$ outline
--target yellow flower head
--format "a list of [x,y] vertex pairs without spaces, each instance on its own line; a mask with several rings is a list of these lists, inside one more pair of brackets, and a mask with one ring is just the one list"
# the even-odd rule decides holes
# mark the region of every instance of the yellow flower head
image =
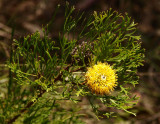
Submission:
[[98,94],[102,94],[100,95],[106,94],[110,94],[114,89],[114,88],[117,84],[117,78],[115,72],[110,66],[111,65],[109,65],[105,63],[98,62],[97,65],[92,66],[94,67],[89,67],[87,72],[85,76],[86,80],[86,83],[89,88],[90,88],[93,93]]

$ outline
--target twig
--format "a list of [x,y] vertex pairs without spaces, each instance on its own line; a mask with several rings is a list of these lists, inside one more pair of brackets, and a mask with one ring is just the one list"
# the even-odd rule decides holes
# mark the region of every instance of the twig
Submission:
[[154,120],[155,120],[160,117],[160,112],[157,113],[150,117],[146,119],[145,120],[145,121],[150,122]]
[[156,76],[160,75],[160,72],[138,72],[138,75],[141,76]]
[[147,118],[146,117],[142,119],[136,121],[137,124],[146,123],[150,123],[155,120],[159,118],[160,118],[160,112],[157,113]]
[[[14,121],[20,117],[22,113],[26,112],[28,108],[29,108],[35,103],[32,101],[30,102],[29,102],[25,108],[21,110],[19,114],[15,116],[7,122],[9,123],[7,124],[12,124],[14,122],[16,122]],[[42,92],[38,95],[38,99],[40,97],[42,97],[43,93],[45,93],[47,91],[43,90],[43,92]]]
[[[32,101],[27,104],[20,112],[21,112],[8,121],[8,124],[12,124],[13,122],[15,122],[16,119],[17,119],[25,112],[35,103]],[[61,76],[63,75],[63,73],[61,73],[55,78],[54,82],[58,81],[58,80],[61,80]],[[42,90],[42,92],[38,95],[38,98],[42,97],[42,95],[46,92],[45,90]],[[67,66],[64,70],[69,70],[69,68],[72,66],[72,64]],[[76,70],[73,70],[74,73]],[[80,70],[80,69],[77,69],[77,70]],[[82,68],[81,69],[82,69]]]

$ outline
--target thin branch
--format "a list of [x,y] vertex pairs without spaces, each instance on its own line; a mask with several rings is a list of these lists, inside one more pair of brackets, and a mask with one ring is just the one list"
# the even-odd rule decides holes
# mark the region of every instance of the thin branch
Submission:
[[160,75],[160,72],[138,72],[138,75],[141,76],[156,76]]
[[[17,120],[15,119],[17,119],[25,112],[35,103],[32,101],[30,102],[21,110],[19,114],[18,114],[8,121],[8,124],[11,124]],[[54,81],[57,82],[55,81],[62,80],[62,78],[61,78],[63,74],[64,73],[60,73],[55,79]],[[38,98],[42,97],[42,95],[47,91],[43,90],[42,91],[38,96]],[[63,70],[69,70],[69,69],[72,65],[73,64],[69,65]],[[81,70],[79,69],[74,70],[72,71],[75,72],[77,70]],[[84,68],[80,68],[82,69]]]

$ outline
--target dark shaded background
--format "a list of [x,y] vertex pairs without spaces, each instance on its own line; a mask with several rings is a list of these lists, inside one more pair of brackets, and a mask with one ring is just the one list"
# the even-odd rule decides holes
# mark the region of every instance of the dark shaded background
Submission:
[[[160,124],[160,0],[67,0],[71,5],[75,5],[76,11],[85,11],[86,17],[94,11],[103,11],[112,8],[123,14],[126,12],[138,23],[138,33],[142,35],[142,47],[146,49],[144,66],[139,68],[138,76],[140,74],[140,83],[135,91],[133,92],[142,98],[140,100],[134,109],[137,113],[136,117],[121,114],[120,117],[109,120],[114,123],[117,118],[116,122],[130,124],[130,123],[141,124]],[[58,31],[61,30],[62,25],[64,18],[64,9],[65,1],[55,0],[0,0],[0,83],[4,82],[3,76],[9,73],[5,68],[4,70],[4,65],[6,61],[10,56],[11,37],[12,29],[14,29],[14,38],[20,39],[19,38],[29,34],[33,33],[38,30],[42,33],[42,26],[46,25],[51,19],[57,5],[61,4],[62,7],[58,13],[56,17],[55,21],[51,27],[50,36],[54,38],[58,37]],[[92,121],[88,121],[87,124],[92,123]]]

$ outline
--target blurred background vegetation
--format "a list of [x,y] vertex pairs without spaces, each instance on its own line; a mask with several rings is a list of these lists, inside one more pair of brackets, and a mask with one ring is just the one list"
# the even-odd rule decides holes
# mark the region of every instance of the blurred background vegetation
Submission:
[[[141,97],[137,105],[133,108],[137,112],[137,116],[135,117],[127,114],[121,113],[119,117],[100,121],[97,121],[100,123],[112,122],[117,123],[128,124],[132,123],[139,124],[160,124],[160,61],[160,1],[158,0],[68,0],[69,4],[75,6],[77,12],[80,11],[84,11],[86,16],[86,17],[94,11],[104,11],[110,8],[119,12],[123,14],[126,12],[133,18],[138,25],[138,33],[142,35],[142,47],[146,49],[144,66],[139,68],[138,74],[140,77],[140,82],[138,86],[133,91],[134,94]],[[0,0],[0,97],[4,97],[3,96],[7,91],[6,86],[9,80],[8,76],[9,72],[5,65],[10,56],[11,47],[12,40],[11,40],[13,28],[14,30],[14,37],[12,38],[18,39],[29,34],[39,31],[42,36],[42,26],[46,25],[52,18],[57,5],[60,4],[62,7],[58,13],[55,21],[50,28],[50,37],[54,38],[58,38],[58,31],[61,30],[64,19],[64,6],[66,1],[62,0],[11,0]],[[96,118],[92,116],[91,110],[87,110],[87,104],[85,98],[81,104],[82,110],[91,115],[82,119],[88,124],[91,124],[97,122]]]

